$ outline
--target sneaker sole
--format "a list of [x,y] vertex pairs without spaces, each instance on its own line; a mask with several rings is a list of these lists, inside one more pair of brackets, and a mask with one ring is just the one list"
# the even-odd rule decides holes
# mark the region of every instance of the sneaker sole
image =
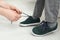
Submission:
[[40,24],[40,22],[36,23],[28,24],[19,24],[20,27],[24,27],[31,26],[36,26]]
[[34,33],[31,31],[31,35],[38,37],[41,37],[49,35],[55,33],[53,32],[57,32],[57,28],[56,30],[50,32],[42,35],[38,35]]

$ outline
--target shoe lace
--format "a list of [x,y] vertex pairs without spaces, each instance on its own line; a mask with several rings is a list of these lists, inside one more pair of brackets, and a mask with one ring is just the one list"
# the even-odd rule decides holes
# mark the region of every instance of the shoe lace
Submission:
[[47,24],[47,22],[43,21],[40,23],[40,28],[41,30],[39,31],[43,32],[49,28]]

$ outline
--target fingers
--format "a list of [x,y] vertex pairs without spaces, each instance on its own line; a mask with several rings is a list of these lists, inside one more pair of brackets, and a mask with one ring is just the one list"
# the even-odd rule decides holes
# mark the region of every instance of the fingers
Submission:
[[18,9],[16,8],[12,10],[16,11],[19,15],[20,14],[23,13]]
[[21,17],[21,16],[17,14],[13,20],[11,21],[16,21],[20,19]]
[[16,17],[15,21],[19,20],[21,16],[19,15],[17,16]]
[[22,14],[22,12],[18,9],[16,7],[16,12],[17,10],[18,14]]
[[12,21],[16,21],[20,19],[18,18],[21,18],[21,14],[23,12],[20,12],[20,10],[16,8],[12,9],[15,11],[17,15],[15,19]]
[[14,6],[10,6],[11,10],[15,11],[19,14],[23,13],[22,12]]
[[16,21],[20,19],[18,18],[21,18],[21,14],[19,14],[15,11],[11,11],[15,13],[12,14],[16,15],[12,17],[14,17],[12,21]]

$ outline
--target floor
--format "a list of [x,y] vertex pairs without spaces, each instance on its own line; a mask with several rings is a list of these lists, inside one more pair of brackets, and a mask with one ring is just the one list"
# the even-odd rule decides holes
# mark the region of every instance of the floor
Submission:
[[[60,40],[60,26],[59,28],[60,24],[60,19],[58,17],[58,21],[59,25],[57,31],[55,33],[51,34],[41,37],[36,37],[31,35],[31,31],[34,26],[30,27],[20,27],[19,24],[20,22],[25,20],[27,18],[26,15],[22,14],[22,18],[15,22],[14,21],[12,25],[11,22],[9,20],[2,16],[0,16],[0,40]],[[22,10],[24,12],[29,15],[33,15],[33,11],[35,3],[31,1],[25,0],[27,1],[23,0],[18,1],[20,0],[12,0],[14,1],[10,0],[5,1],[13,5],[14,5],[18,8]],[[43,21],[44,19],[44,11],[43,14],[41,18]],[[24,18],[24,16],[25,16],[25,17]]]

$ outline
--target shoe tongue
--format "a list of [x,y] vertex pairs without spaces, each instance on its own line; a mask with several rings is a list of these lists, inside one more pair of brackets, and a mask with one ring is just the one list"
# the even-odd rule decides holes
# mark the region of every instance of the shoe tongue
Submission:
[[42,21],[41,24],[43,23],[47,23],[44,21]]
[[29,16],[29,18],[32,18],[32,16]]
[[31,16],[29,16],[28,19],[33,19],[33,17]]

